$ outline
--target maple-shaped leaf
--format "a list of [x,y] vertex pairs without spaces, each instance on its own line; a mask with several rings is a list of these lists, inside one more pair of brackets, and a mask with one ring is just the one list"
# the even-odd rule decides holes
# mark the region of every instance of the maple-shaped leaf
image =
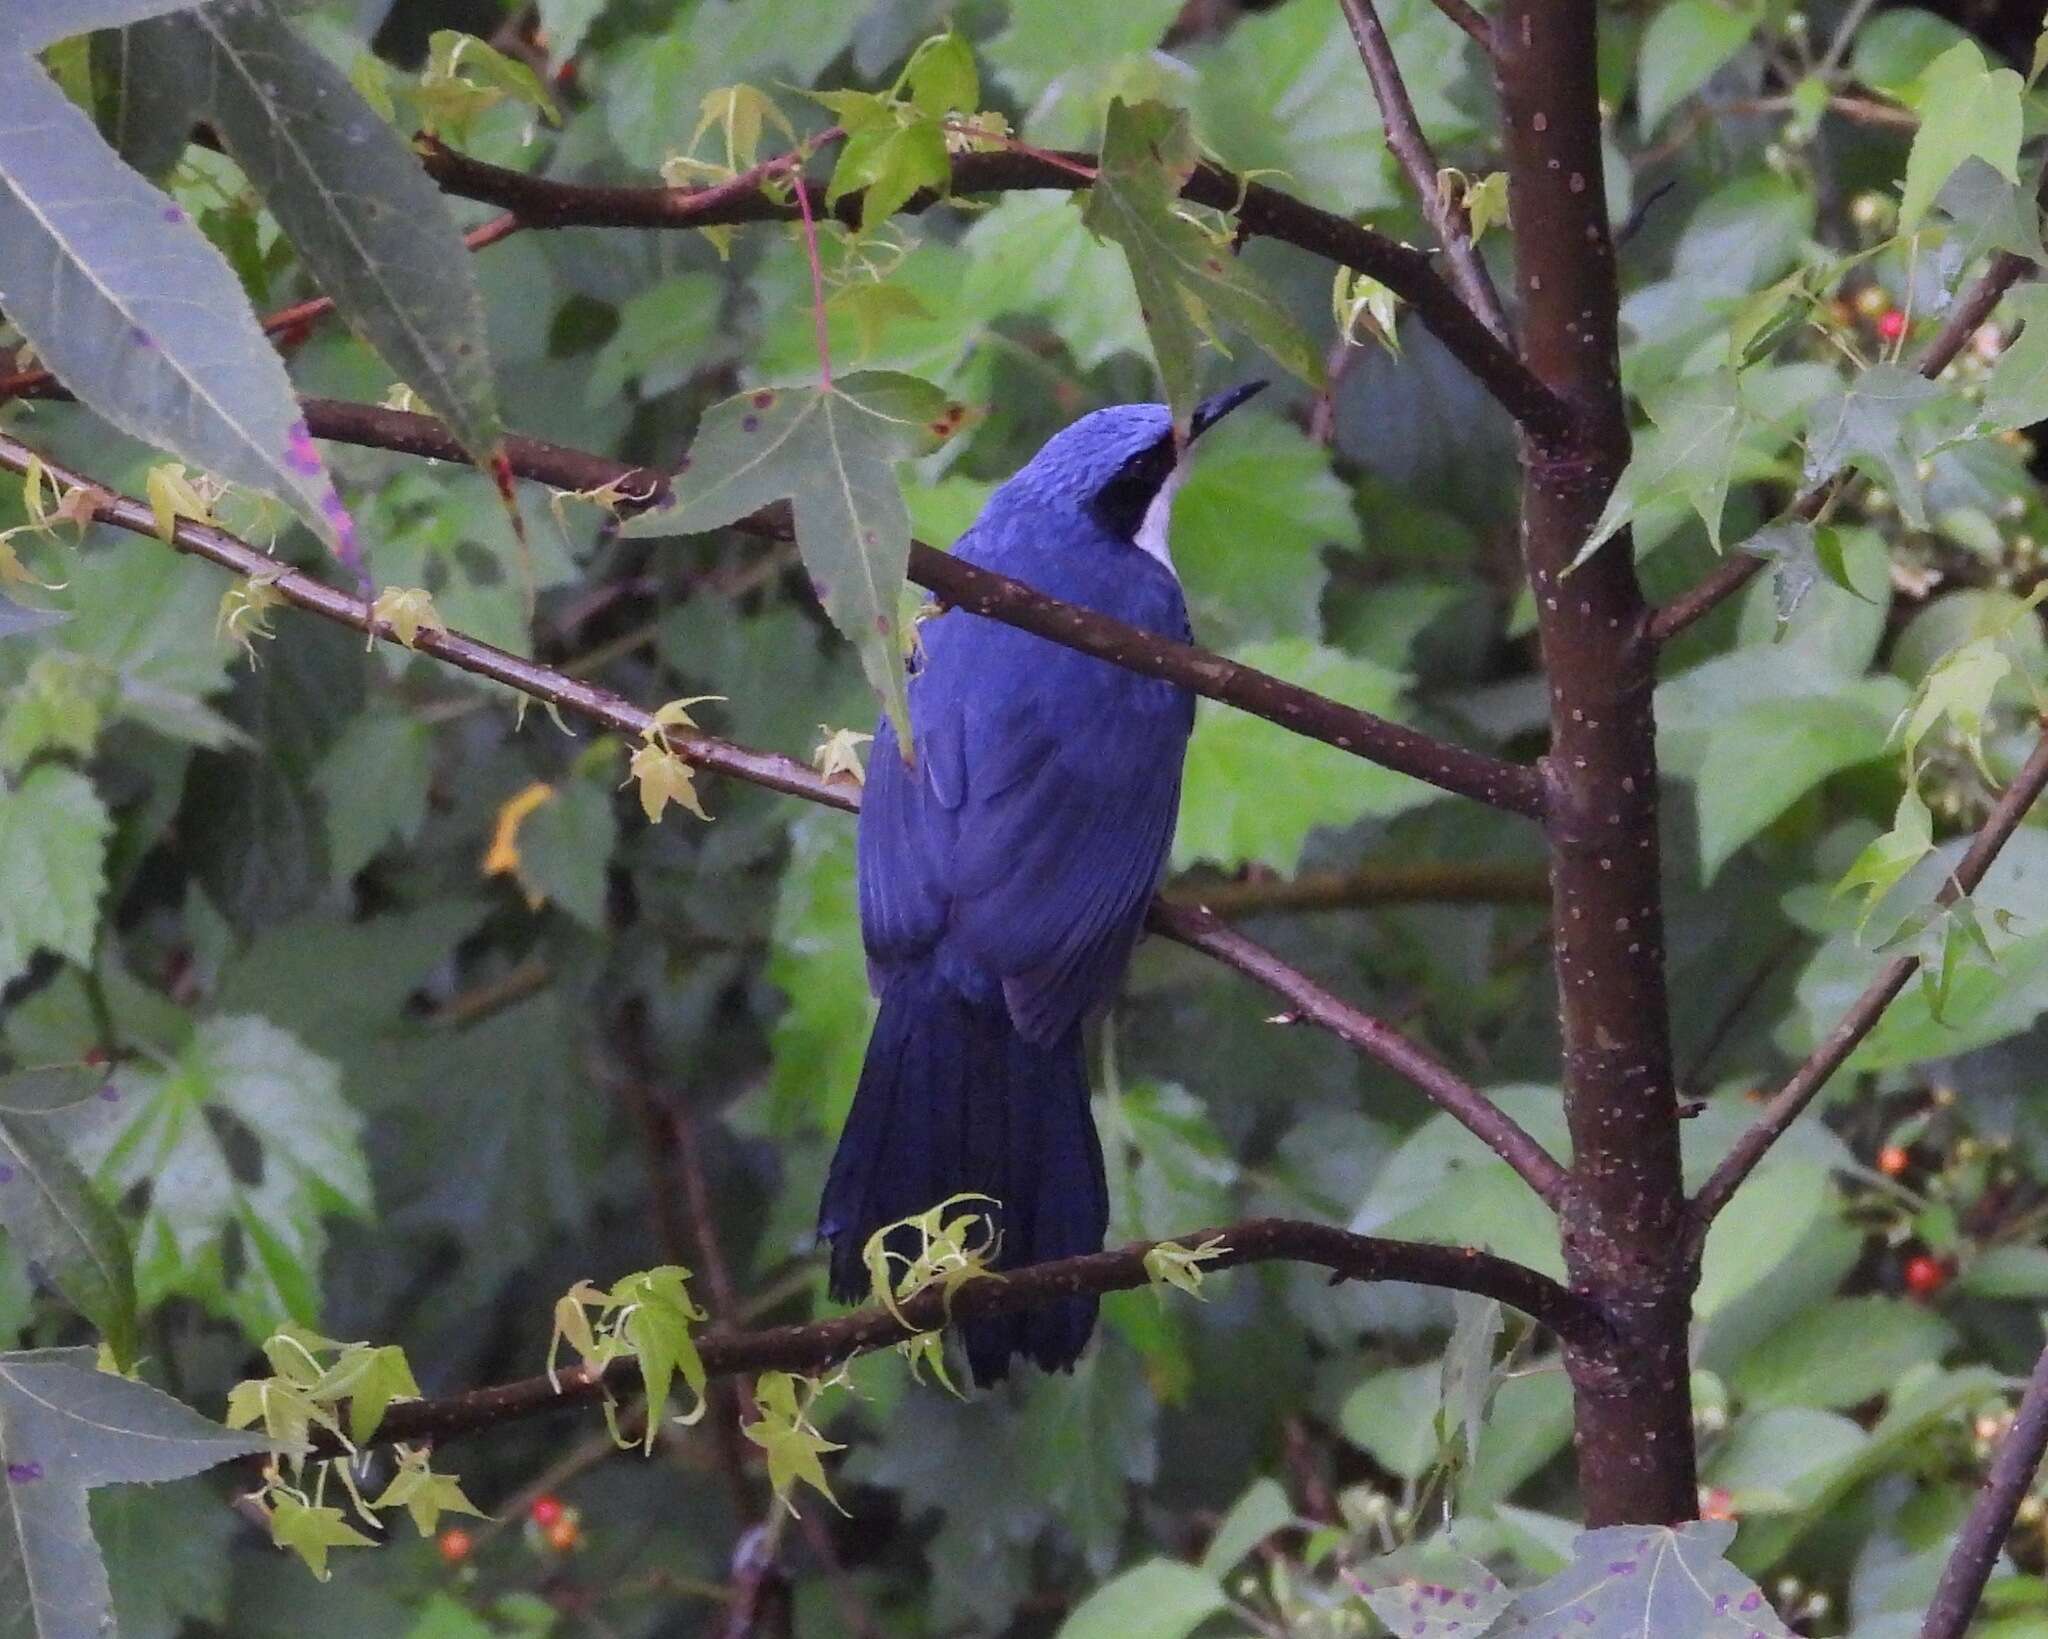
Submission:
[[1737,374],[1729,368],[1702,377],[1684,378],[1645,404],[1654,429],[1640,440],[1608,499],[1597,523],[1573,562],[1575,568],[1653,501],[1681,497],[1697,513],[1717,551],[1721,545],[1721,518],[1743,436],[1754,419],[1742,403]]
[[1906,521],[1918,530],[1928,527],[1918,466],[1937,441],[1936,433],[1915,421],[1917,414],[1942,395],[1938,385],[1897,364],[1881,363],[1868,368],[1850,384],[1817,400],[1808,413],[1805,476],[1808,485],[1822,482],[1853,462],[1874,473],[1892,492]]
[[1216,318],[1239,327],[1286,369],[1317,388],[1323,383],[1323,358],[1283,306],[1256,280],[1225,238],[1221,242],[1179,209],[1179,193],[1199,158],[1187,113],[1155,103],[1127,104],[1118,98],[1110,103],[1098,176],[1087,197],[1083,220],[1098,237],[1114,242],[1124,251],[1174,419],[1184,427],[1200,395],[1199,354],[1203,340],[1216,341]]
[[1480,1634],[1507,1608],[1513,1595],[1485,1565],[1438,1542],[1411,1546],[1366,1561],[1345,1576],[1366,1605],[1396,1639],[1451,1639],[1455,1635]]
[[113,1483],[155,1483],[179,1478],[267,1449],[266,1441],[213,1424],[160,1390],[95,1368],[93,1350],[79,1348],[0,1353],[0,1565],[0,1631],[43,1639],[104,1639],[114,1628],[106,1569],[91,1531],[88,1490]]
[[811,1421],[811,1408],[824,1385],[783,1372],[766,1372],[758,1378],[756,1386],[756,1419],[743,1425],[743,1434],[765,1452],[771,1487],[778,1498],[795,1513],[791,1495],[798,1482],[809,1485],[838,1507],[820,1460],[823,1454],[844,1448],[823,1436]]
[[711,406],[667,499],[621,526],[625,535],[680,535],[712,530],[780,500],[791,502],[797,545],[818,596],[835,625],[857,646],[864,670],[907,746],[910,742],[899,603],[909,557],[910,524],[895,467],[953,433],[963,416],[937,388],[913,377],[890,372],[864,372],[836,379],[830,386],[760,387]]
[[1696,1521],[1674,1528],[1621,1526],[1586,1532],[1574,1540],[1572,1564],[1537,1588],[1519,1594],[1487,1634],[1502,1639],[1619,1639],[1624,1636],[1685,1635],[1689,1639],[1789,1639],[1790,1634],[1759,1588],[1724,1558],[1737,1527],[1730,1521]]
[[308,1503],[288,1494],[276,1498],[270,1519],[273,1540],[279,1548],[297,1555],[317,1580],[326,1581],[331,1574],[328,1565],[328,1553],[336,1547],[372,1547],[377,1543],[350,1524],[340,1507]]
[[[314,1319],[325,1216],[368,1212],[372,1193],[360,1140],[361,1116],[341,1097],[339,1070],[258,1015],[229,1015],[202,1020],[177,1056],[163,1066],[126,1065],[111,1080],[116,1099],[99,1105],[74,1140],[82,1159],[111,1196],[146,1188],[146,1201],[136,1233],[137,1281],[145,1306],[182,1292],[241,1323],[254,1339],[271,1335],[281,1318]],[[242,1245],[239,1268],[230,1261],[227,1244],[231,1229]]]
[[1967,158],[1979,158],[2000,175],[2015,182],[2023,122],[2021,77],[2011,68],[1988,69],[1982,52],[1974,42],[1964,39],[1936,58],[1924,71],[1918,110],[1922,119],[1908,156],[1899,220],[1901,233],[1916,228],[1944,183]]

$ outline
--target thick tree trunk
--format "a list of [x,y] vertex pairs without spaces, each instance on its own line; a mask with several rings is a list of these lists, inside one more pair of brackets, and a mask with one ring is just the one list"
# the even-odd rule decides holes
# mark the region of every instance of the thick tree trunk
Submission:
[[1587,1525],[1670,1522],[1694,1516],[1697,1498],[1686,1345],[1694,1273],[1680,1253],[1684,1202],[1664,977],[1651,645],[1642,637],[1646,612],[1625,534],[1574,571],[1569,568],[1629,455],[1619,374],[1615,251],[1604,204],[1596,78],[1594,7],[1585,0],[1505,0],[1494,28],[1507,145],[1524,357],[1539,378],[1573,406],[1574,431],[1563,441],[1523,441],[1522,532],[1550,688],[1552,739],[1546,766],[1555,952],[1574,1177],[1562,1218],[1569,1279],[1611,1318],[1615,1345],[1567,1352],[1576,1398],[1576,1444]]

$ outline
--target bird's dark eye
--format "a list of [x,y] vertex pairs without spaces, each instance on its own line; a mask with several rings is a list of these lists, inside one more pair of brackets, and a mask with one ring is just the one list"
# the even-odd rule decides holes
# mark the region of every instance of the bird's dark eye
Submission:
[[1176,456],[1170,432],[1157,442],[1128,458],[1115,476],[1097,493],[1091,508],[1103,525],[1124,540],[1134,539],[1146,512],[1173,469]]

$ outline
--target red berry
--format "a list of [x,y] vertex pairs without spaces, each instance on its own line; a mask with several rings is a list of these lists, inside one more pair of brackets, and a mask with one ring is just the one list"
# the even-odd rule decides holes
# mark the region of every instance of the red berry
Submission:
[[1711,1521],[1735,1519],[1734,1499],[1729,1491],[1720,1487],[1701,1487],[1699,1495],[1699,1512],[1702,1519]]
[[1879,316],[1876,326],[1878,333],[1882,339],[1888,342],[1896,341],[1904,335],[1907,328],[1907,318],[1903,311],[1894,308],[1886,311]]
[[553,1526],[564,1517],[564,1506],[559,1498],[551,1494],[543,1494],[532,1502],[529,1509],[529,1516],[533,1523],[544,1530]]
[[448,1565],[459,1565],[470,1557],[474,1548],[474,1539],[468,1531],[458,1527],[444,1530],[437,1539],[437,1547],[441,1557]]
[[575,1518],[565,1515],[546,1528],[545,1535],[548,1546],[555,1551],[566,1553],[576,1548],[580,1541],[580,1526]]
[[86,1050],[82,1057],[82,1063],[88,1067],[103,1068],[110,1063],[110,1056],[104,1048],[96,1046]]
[[1887,1177],[1897,1178],[1907,1171],[1910,1165],[1910,1157],[1906,1149],[1897,1145],[1886,1145],[1879,1153],[1877,1159],[1877,1169]]
[[1950,1270],[1943,1260],[1929,1254],[1921,1253],[1909,1259],[1904,1267],[1904,1281],[1908,1292],[1916,1298],[1931,1299],[1943,1289],[1950,1279]]

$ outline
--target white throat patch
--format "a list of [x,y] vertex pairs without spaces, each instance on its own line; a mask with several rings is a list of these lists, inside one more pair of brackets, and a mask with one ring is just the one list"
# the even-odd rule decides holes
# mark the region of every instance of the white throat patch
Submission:
[[1177,576],[1171,556],[1169,542],[1169,523],[1174,500],[1186,477],[1187,469],[1184,461],[1177,465],[1149,504],[1134,538],[1134,544]]

